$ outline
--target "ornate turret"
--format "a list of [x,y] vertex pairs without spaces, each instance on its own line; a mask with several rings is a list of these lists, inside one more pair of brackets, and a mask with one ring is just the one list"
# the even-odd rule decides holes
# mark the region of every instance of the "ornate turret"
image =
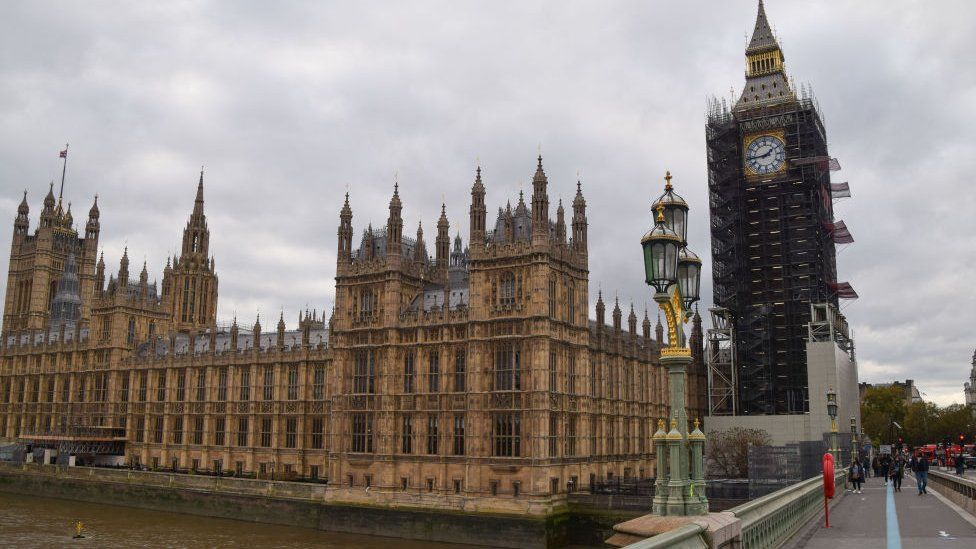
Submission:
[[40,218],[42,228],[48,228],[53,226],[55,215],[55,198],[53,194],[53,182],[50,183],[49,193],[46,195],[43,203],[44,205]]
[[351,258],[351,250],[353,234],[352,221],[352,211],[349,202],[349,193],[346,192],[344,204],[340,212],[340,223],[338,231],[338,260],[339,264],[348,264]]
[[418,263],[427,263],[427,254],[426,245],[424,241],[423,235],[422,222],[419,222],[417,231],[416,242],[414,249],[414,261]]
[[129,259],[127,253],[127,247],[125,247],[123,255],[120,261],[120,267],[118,273],[119,288],[123,291],[126,289],[129,279]]
[[230,339],[230,345],[229,345],[231,353],[236,353],[238,347],[239,327],[237,322],[236,315],[234,315],[232,324],[229,331]]
[[655,329],[655,334],[656,340],[659,345],[663,347],[664,343],[664,329],[661,320],[660,315],[658,315],[657,322]]
[[566,228],[564,210],[561,199],[558,201],[557,214],[557,218],[555,228],[556,243],[560,244],[566,244]]
[[573,247],[578,251],[585,252],[587,249],[587,232],[586,203],[581,190],[581,182],[577,181],[577,192],[574,198],[573,203],[572,236]]
[[96,265],[95,282],[95,286],[94,291],[96,296],[100,296],[103,294],[105,287],[105,271],[104,252],[102,252]]
[[622,326],[622,312],[619,306],[619,299],[615,299],[615,306],[612,313],[613,317],[613,326],[615,333],[620,333]]
[[95,195],[93,204],[89,211],[88,220],[86,224],[86,239],[97,239],[100,229],[100,213],[97,202],[99,196]]
[[450,249],[449,224],[446,214],[446,206],[442,203],[441,215],[437,224],[436,251],[436,264],[439,271],[443,271],[445,274],[449,265]]
[[181,256],[174,259],[172,274],[168,277],[164,276],[164,283],[169,297],[168,301],[173,317],[173,329],[182,332],[202,331],[213,327],[216,321],[217,293],[218,279],[215,273],[213,257],[209,255],[209,231],[204,210],[203,183],[203,172],[201,169],[192,213],[183,232]]
[[533,244],[543,244],[547,242],[549,237],[549,219],[548,215],[549,201],[547,190],[548,181],[542,165],[542,157],[540,153],[538,157],[537,169],[534,175],[533,180],[532,211],[532,221],[533,225],[532,240]]
[[644,318],[642,324],[642,335],[645,340],[650,340],[651,334],[651,324],[648,316],[648,312],[646,307],[644,313],[645,313]]
[[387,223],[387,228],[386,251],[388,260],[394,257],[399,257],[401,250],[403,221],[401,216],[402,210],[402,204],[398,192],[398,183],[395,183],[394,193],[391,199],[389,207],[389,217]]
[[18,207],[18,214],[15,219],[14,228],[14,235],[18,236],[27,235],[29,228],[29,208],[26,197],[27,197],[27,192],[25,189],[22,201]]
[[279,350],[284,349],[284,341],[285,323],[283,319],[283,312],[282,310],[277,327],[277,347]]
[[485,200],[485,188],[482,182],[481,173],[481,168],[479,165],[476,170],[476,178],[471,191],[472,200],[469,212],[470,220],[469,234],[470,234],[472,252],[477,253],[484,246],[485,238],[486,211]]
[[628,317],[628,321],[629,333],[632,338],[636,337],[637,319],[634,308],[631,302],[630,311]]
[[604,302],[602,298],[602,290],[598,290],[598,299],[596,305],[596,316],[597,326],[600,331],[605,330],[605,306]]

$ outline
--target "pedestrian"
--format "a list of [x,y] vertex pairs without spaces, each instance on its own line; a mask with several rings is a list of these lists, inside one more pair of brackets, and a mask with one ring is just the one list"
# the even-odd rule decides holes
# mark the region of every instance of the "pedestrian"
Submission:
[[891,464],[891,460],[890,455],[886,455],[888,454],[882,456],[879,463],[880,467],[881,474],[884,478],[884,485],[887,486],[889,478],[889,472]]
[[878,456],[877,455],[872,459],[872,464],[873,476],[877,477],[880,476],[880,461]]
[[863,475],[865,479],[870,475],[870,462],[869,457],[865,455],[862,459],[862,465]]
[[860,494],[864,476],[864,470],[862,464],[855,459],[849,469],[848,477],[853,487],[852,493]]
[[918,459],[915,468],[915,474],[919,495],[928,494],[926,489],[929,466],[928,460],[923,453]]
[[962,453],[961,453],[956,456],[955,463],[956,474],[961,476],[964,475],[965,466],[965,462]]
[[901,492],[901,486],[904,473],[905,461],[903,457],[899,455],[897,459],[893,462],[891,474],[891,477],[895,492]]

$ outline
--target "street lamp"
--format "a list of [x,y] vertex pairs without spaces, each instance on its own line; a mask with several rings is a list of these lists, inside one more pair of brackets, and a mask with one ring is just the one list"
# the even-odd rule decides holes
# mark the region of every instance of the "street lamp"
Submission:
[[828,414],[831,420],[830,448],[829,452],[833,455],[835,463],[839,463],[839,450],[837,447],[837,425],[836,420],[838,408],[836,391],[831,387],[826,392],[827,406]]
[[859,449],[857,437],[857,431],[856,420],[855,416],[851,416],[850,420],[851,436],[851,444],[852,450],[851,457],[852,461],[858,459],[859,453],[858,449]]
[[686,516],[707,514],[709,508],[704,489],[703,453],[705,437],[696,418],[694,430],[689,433],[685,396],[685,389],[687,369],[692,359],[682,327],[690,318],[692,305],[699,300],[702,263],[698,256],[687,248],[687,224],[689,208],[685,200],[675,193],[671,183],[672,175],[667,171],[664,193],[653,203],[652,208],[656,213],[654,226],[641,238],[646,283],[655,289],[654,299],[664,313],[668,327],[668,345],[661,349],[661,363],[668,368],[671,412],[669,432],[662,420],[654,437],[658,467],[658,475],[653,510],[656,515]]

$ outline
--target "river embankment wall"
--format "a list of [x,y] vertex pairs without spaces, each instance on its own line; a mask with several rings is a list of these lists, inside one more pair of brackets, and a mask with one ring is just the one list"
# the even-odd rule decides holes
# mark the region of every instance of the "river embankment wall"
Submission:
[[542,549],[558,547],[570,542],[584,543],[601,538],[612,524],[633,515],[592,509],[561,510],[544,517],[458,512],[423,509],[423,497],[437,497],[418,494],[417,506],[388,507],[337,503],[329,500],[329,486],[324,484],[246,479],[115,469],[0,463],[0,490],[29,497],[33,495],[248,521],[310,528],[329,531],[431,541],[523,549]]

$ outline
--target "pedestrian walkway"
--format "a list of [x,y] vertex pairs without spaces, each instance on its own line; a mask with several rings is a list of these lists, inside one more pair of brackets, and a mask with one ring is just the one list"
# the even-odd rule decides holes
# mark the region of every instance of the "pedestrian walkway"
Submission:
[[907,474],[901,492],[894,492],[891,486],[885,487],[883,479],[872,477],[867,479],[861,494],[846,493],[830,511],[830,528],[823,528],[823,521],[810,538],[798,546],[812,549],[881,549],[970,548],[976,547],[976,518],[967,515],[968,519],[962,517],[947,501],[936,494],[930,481],[927,495],[919,496],[913,479]]

